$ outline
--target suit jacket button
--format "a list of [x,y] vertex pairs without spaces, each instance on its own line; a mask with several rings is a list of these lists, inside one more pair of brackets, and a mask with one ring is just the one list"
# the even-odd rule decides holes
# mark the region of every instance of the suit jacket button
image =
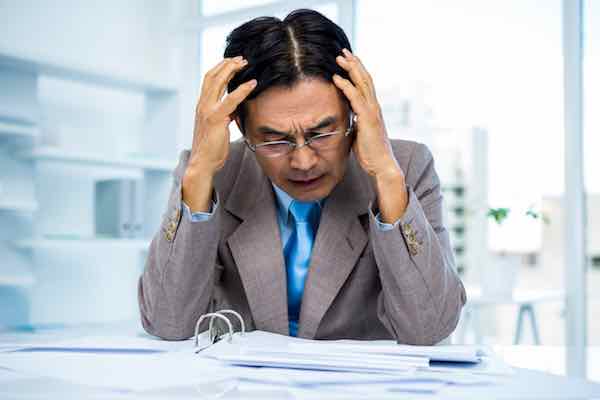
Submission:
[[415,256],[418,255],[418,246],[414,243],[409,243],[408,248],[409,246],[409,252],[411,256]]

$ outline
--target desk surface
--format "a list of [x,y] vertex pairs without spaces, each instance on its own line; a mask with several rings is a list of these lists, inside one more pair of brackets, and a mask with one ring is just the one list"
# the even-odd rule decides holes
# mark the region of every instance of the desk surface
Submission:
[[[314,394],[289,392],[283,389],[248,387],[218,386],[204,387],[190,386],[143,392],[118,392],[75,384],[57,379],[28,376],[18,372],[0,368],[0,398],[17,398],[21,399],[34,398],[54,399],[75,398],[147,399],[174,398],[208,398],[231,399],[235,398],[264,399],[323,398]],[[529,369],[516,368],[516,375],[502,379],[502,385],[471,387],[448,386],[441,392],[432,397],[419,394],[418,399],[436,398],[461,399],[492,399],[496,398],[509,399],[562,399],[566,398],[585,399],[600,399],[600,384]],[[552,368],[564,352],[564,348],[540,346],[499,346],[494,348],[509,364],[539,368],[551,372],[561,372],[560,367]],[[108,330],[95,327],[15,333],[8,332],[0,333],[0,344],[20,340],[27,342],[35,341],[46,342],[51,339],[71,338],[92,335],[129,334],[140,331],[136,325],[114,325]],[[594,347],[589,349],[591,358],[600,360],[600,347]],[[326,398],[336,398],[328,391]],[[213,397],[225,389],[223,396]]]
[[[191,386],[136,393],[126,393],[74,384],[54,379],[29,377],[0,370],[0,398],[39,399],[76,399],[165,399],[180,398],[201,399],[205,398],[234,399],[281,399],[314,398],[314,396],[294,394],[282,389],[234,387],[219,397],[214,396],[223,391],[224,387],[201,387]],[[417,399],[533,399],[600,399],[600,385],[574,379],[569,379],[537,371],[516,368],[517,375],[500,385],[467,388],[451,387],[433,396],[418,395]],[[327,398],[332,398],[328,392]],[[398,398],[413,398],[403,396]],[[199,396],[202,392],[205,396]]]
[[[539,371],[557,375],[565,375],[566,355],[566,350],[565,346],[546,346],[524,345],[517,345],[515,346],[493,346],[494,351],[498,354],[510,365]],[[589,346],[586,350],[588,378],[595,382],[600,383],[600,346]]]

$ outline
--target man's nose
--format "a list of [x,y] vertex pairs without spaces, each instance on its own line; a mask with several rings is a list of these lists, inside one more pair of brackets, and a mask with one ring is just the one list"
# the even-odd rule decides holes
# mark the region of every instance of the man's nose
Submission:
[[316,165],[318,161],[318,157],[315,151],[308,145],[303,146],[292,151],[290,165],[292,168],[300,170],[310,170]]

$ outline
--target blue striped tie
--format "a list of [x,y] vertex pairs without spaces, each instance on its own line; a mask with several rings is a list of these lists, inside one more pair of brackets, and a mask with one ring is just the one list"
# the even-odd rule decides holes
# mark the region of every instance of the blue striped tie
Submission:
[[288,305],[289,328],[291,336],[297,336],[298,323],[303,292],[315,236],[315,227],[318,217],[318,203],[314,202],[307,203],[294,200],[290,206],[290,212],[294,220],[294,229],[284,249],[284,253],[286,265],[287,281]]

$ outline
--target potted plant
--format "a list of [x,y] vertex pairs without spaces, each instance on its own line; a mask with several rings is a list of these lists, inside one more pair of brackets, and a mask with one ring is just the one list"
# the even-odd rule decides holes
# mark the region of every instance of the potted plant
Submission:
[[[482,270],[481,281],[481,286],[482,292],[488,295],[496,297],[511,297],[517,283],[518,271],[522,263],[522,257],[518,254],[512,254],[506,249],[501,249],[489,257],[489,262],[485,264]],[[486,214],[498,227],[502,226],[509,217],[511,213],[511,209],[502,207],[500,208],[489,208]],[[532,205],[525,211],[524,215],[528,218],[545,223],[549,222],[548,218],[542,213],[535,210]]]

